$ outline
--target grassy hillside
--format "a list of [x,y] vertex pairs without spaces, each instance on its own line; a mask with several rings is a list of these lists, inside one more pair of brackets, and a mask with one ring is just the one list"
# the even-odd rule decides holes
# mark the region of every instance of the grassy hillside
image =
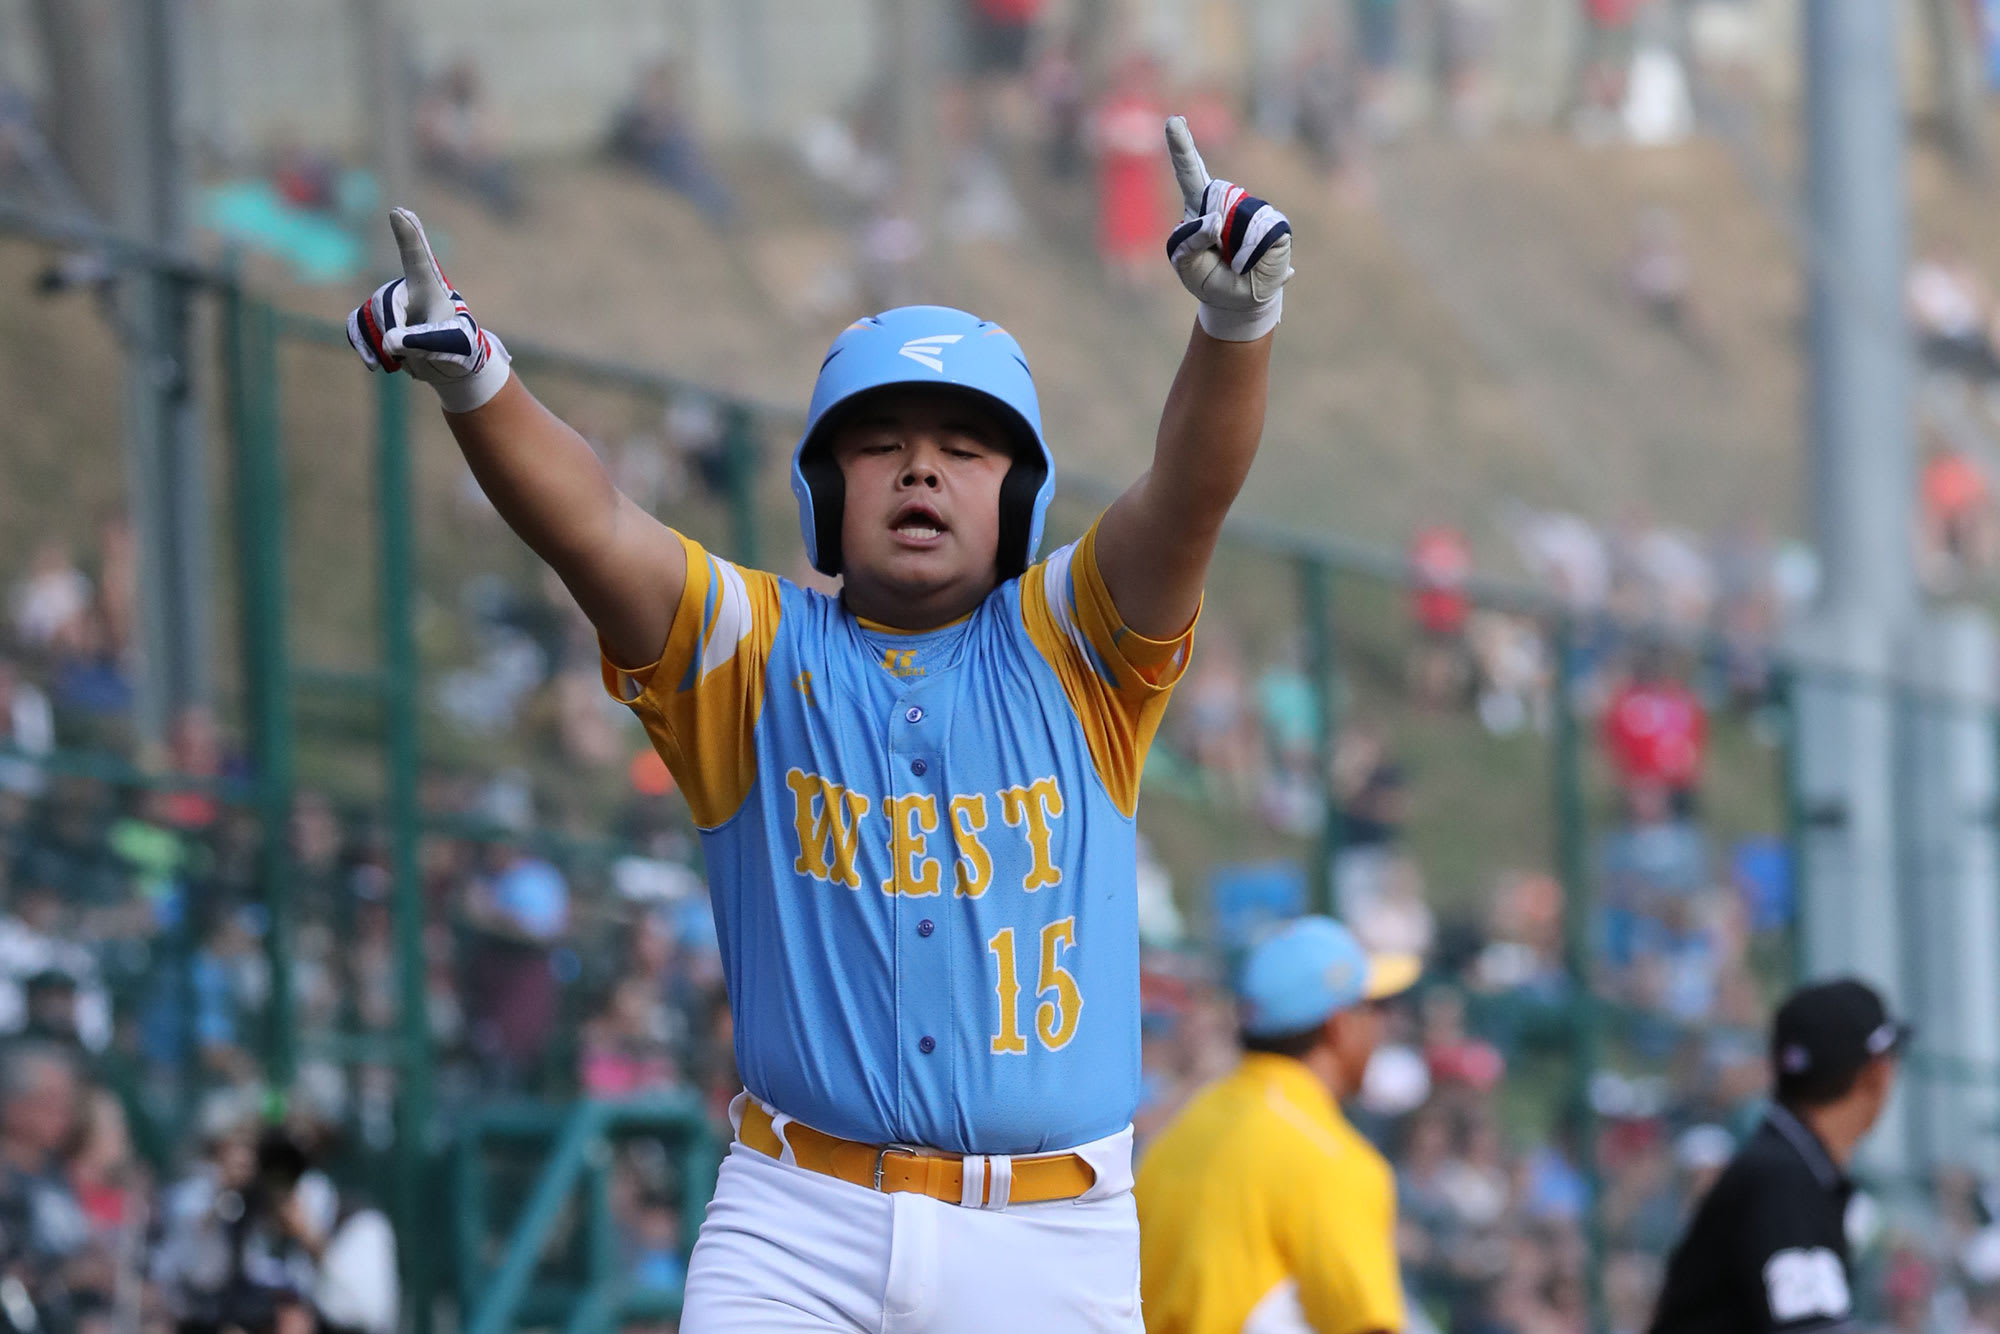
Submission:
[[[1713,530],[1754,513],[1782,533],[1799,527],[1799,283],[1785,237],[1717,144],[1640,152],[1584,149],[1560,137],[1520,134],[1479,146],[1415,141],[1381,155],[1379,207],[1346,205],[1290,151],[1248,145],[1213,164],[1280,201],[1296,222],[1298,267],[1277,356],[1266,448],[1240,506],[1248,513],[1396,545],[1426,519],[1459,523],[1495,569],[1509,568],[1493,515],[1501,499],[1568,506],[1608,523],[1627,513]],[[799,292],[845,249],[843,233],[817,216],[790,162],[752,154],[725,163],[744,205],[741,225],[719,236],[685,203],[592,164],[541,164],[526,172],[527,218],[501,225],[460,199],[426,190],[417,197],[454,278],[489,324],[516,338],[588,351],[778,403],[802,404],[825,345],[849,314],[800,315]],[[1009,325],[1033,357],[1062,471],[1129,478],[1147,460],[1157,411],[1188,331],[1188,304],[1163,263],[1148,290],[1114,294],[1091,258],[1091,201],[1082,185],[1036,190],[1031,235],[1012,245],[966,244],[935,258],[928,297],[974,307]],[[1494,867],[1547,861],[1547,745],[1534,735],[1493,741],[1462,716],[1413,713],[1401,700],[1402,610],[1394,594],[1353,584],[1340,591],[1345,662],[1356,708],[1386,717],[1419,782],[1412,833],[1442,894],[1469,903]],[[123,496],[115,340],[86,297],[0,307],[0,403],[8,415],[0,505],[0,569],[19,570],[43,534],[84,530]],[[296,346],[283,361],[295,650],[302,662],[352,668],[372,658],[370,411],[364,380],[341,348]],[[465,491],[462,465],[434,413],[418,411],[424,651],[433,670],[466,661],[471,649],[456,611],[470,577],[493,572],[524,588],[540,578],[530,557]],[[1642,211],[1672,210],[1695,260],[1693,341],[1651,324],[1624,288],[1623,271]],[[1221,574],[1209,614],[1253,659],[1277,651],[1293,632],[1291,571],[1246,557]],[[1989,203],[1920,148],[1911,163],[1919,245],[1950,244],[2000,274]],[[1232,812],[1166,798],[1146,819],[1178,864],[1294,849]],[[542,378],[535,387],[601,439],[657,428],[663,403]],[[1719,804],[1747,826],[1775,820],[1767,752],[1725,733]],[[432,754],[479,769],[543,755],[550,719],[493,740],[430,728]],[[772,469],[761,492],[766,564],[793,571],[798,550],[781,475]],[[252,270],[285,306],[338,318],[369,287],[302,288],[261,264]],[[552,772],[545,786],[585,814],[617,785],[617,775]],[[23,293],[43,258],[36,246],[0,242],[0,284]],[[668,517],[710,539],[726,532],[714,507],[690,501]],[[335,732],[364,724],[357,706],[315,703],[311,718]],[[366,773],[342,760],[325,775],[364,782]],[[781,429],[762,445],[774,462],[790,447]]]

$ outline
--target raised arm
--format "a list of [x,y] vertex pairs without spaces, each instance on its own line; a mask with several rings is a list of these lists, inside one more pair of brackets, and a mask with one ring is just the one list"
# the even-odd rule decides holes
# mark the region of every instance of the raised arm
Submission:
[[1262,434],[1272,342],[1290,269],[1291,226],[1280,212],[1231,183],[1210,178],[1181,117],[1167,121],[1167,142],[1187,214],[1169,241],[1169,255],[1187,288],[1201,300],[1197,323],[1163,409],[1152,467],[1109,508],[1099,525],[1097,545],[1098,566],[1120,616],[1130,629],[1149,638],[1171,638],[1186,628],[1199,606],[1205,575],[1225,516],[1247,476]]
[[505,521],[559,576],[598,631],[610,658],[635,669],[658,659],[686,582],[685,551],[673,532],[621,494],[587,442],[540,403],[511,373],[508,354],[496,334],[481,328],[442,276],[417,217],[398,208],[391,215],[405,276],[384,286],[349,318],[349,340],[372,370],[405,370],[437,389],[449,425],[474,476]]

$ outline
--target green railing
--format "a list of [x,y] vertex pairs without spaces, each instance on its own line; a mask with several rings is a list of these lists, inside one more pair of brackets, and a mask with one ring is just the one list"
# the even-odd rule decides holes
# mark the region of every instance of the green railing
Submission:
[[[680,1289],[636,1289],[629,1285],[613,1231],[611,1161],[618,1138],[645,1136],[664,1144],[680,1166],[682,1232],[693,1236],[712,1188],[721,1152],[704,1111],[691,1100],[662,1098],[616,1102],[580,1101],[564,1109],[540,1105],[485,1109],[460,1131],[456,1155],[455,1219],[459,1306],[468,1334],[502,1334],[524,1325],[560,1324],[572,1334],[594,1334],[633,1320],[678,1317]],[[539,1167],[517,1217],[509,1224],[497,1200],[489,1155],[498,1144],[528,1152]],[[566,1233],[580,1234],[581,1261],[568,1281],[536,1281],[552,1245]],[[505,1242],[496,1264],[484,1262],[494,1221],[503,1223]]]

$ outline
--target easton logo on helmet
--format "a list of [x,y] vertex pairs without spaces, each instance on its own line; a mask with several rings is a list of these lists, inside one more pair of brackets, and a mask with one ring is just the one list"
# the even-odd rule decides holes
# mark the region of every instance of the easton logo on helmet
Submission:
[[940,334],[908,341],[899,349],[899,355],[908,358],[936,371],[942,372],[944,368],[941,356],[944,347],[961,341],[963,334]]

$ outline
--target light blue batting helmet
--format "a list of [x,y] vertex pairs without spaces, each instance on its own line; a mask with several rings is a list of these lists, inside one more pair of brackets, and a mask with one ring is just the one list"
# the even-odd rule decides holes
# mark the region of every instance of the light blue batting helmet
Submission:
[[844,481],[826,446],[852,406],[870,392],[900,386],[951,387],[977,397],[1003,423],[1015,445],[1015,460],[1001,489],[998,561],[1002,579],[1021,573],[1036,555],[1054,485],[1053,458],[1043,437],[1037,392],[1024,355],[1016,340],[1000,326],[958,309],[935,306],[900,307],[855,322],[837,337],[821,367],[812,396],[807,426],[794,452],[791,481],[798,503],[806,551],[813,568],[831,576],[841,569],[840,523],[844,504]]

